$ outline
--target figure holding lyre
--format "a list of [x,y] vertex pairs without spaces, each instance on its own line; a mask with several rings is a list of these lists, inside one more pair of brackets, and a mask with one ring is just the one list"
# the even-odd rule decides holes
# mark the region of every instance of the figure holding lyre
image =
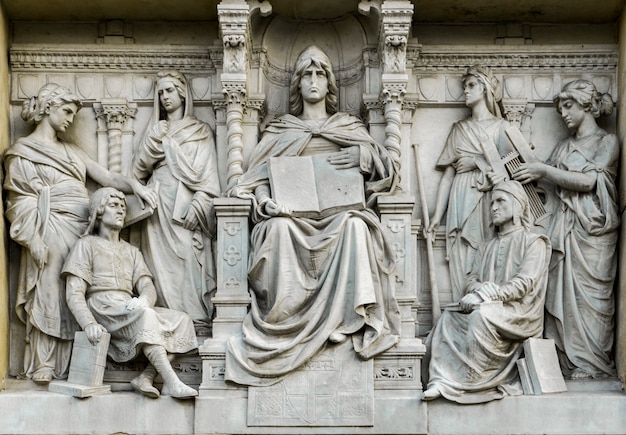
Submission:
[[615,305],[613,291],[617,265],[616,251],[619,222],[616,180],[619,155],[618,138],[596,125],[596,117],[612,113],[614,104],[610,95],[599,93],[592,81],[576,80],[565,85],[562,92],[554,98],[557,110],[573,134],[560,142],[554,150],[547,163],[538,162],[522,164],[513,177],[524,184],[543,179],[555,185],[560,204],[547,230],[552,243],[552,254],[546,301],[546,317],[545,336],[556,341],[562,371],[572,379],[598,378],[615,375],[615,368],[612,355]]
[[505,132],[509,125],[502,117],[499,103],[501,99],[501,84],[490,69],[477,65],[468,68],[467,72],[463,77],[465,104],[472,112],[470,117],[455,123],[448,137],[445,147],[436,164],[437,169],[444,171],[437,197],[436,209],[430,221],[429,233],[435,231],[441,221],[447,205],[446,236],[453,300],[458,301],[463,295],[463,286],[467,275],[470,271],[478,247],[495,236],[495,230],[490,224],[489,210],[490,198],[489,192],[495,183],[504,179],[506,175],[494,171],[492,162],[514,150]]

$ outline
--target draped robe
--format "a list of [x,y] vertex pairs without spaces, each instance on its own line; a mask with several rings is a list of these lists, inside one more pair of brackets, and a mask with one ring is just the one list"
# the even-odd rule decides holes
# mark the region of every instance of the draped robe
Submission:
[[[21,138],[6,152],[5,159],[6,176],[3,187],[7,193],[7,206],[6,215],[10,223],[10,237],[22,246],[20,260],[16,305],[18,317],[27,325],[26,335],[27,343],[23,375],[29,377],[41,366],[52,368],[56,378],[65,377],[69,364],[71,341],[79,328],[65,302],[65,285],[61,275],[61,269],[68,252],[87,227],[89,197],[86,187],[86,168],[77,152],[69,144],[63,144],[65,152],[47,147],[28,138]],[[29,243],[38,235],[48,247],[47,263],[41,269],[30,254]],[[53,339],[39,338],[38,331]]]
[[[184,312],[190,315],[196,325],[209,328],[212,314],[211,294],[216,289],[215,270],[212,246],[215,232],[215,222],[211,199],[220,195],[216,151],[212,132],[209,126],[192,116],[186,116],[181,120],[168,122],[168,133],[159,140],[159,121],[147,133],[135,156],[133,167],[135,177],[141,180],[149,179],[148,186],[159,184],[159,201],[156,211],[142,224],[142,242],[141,249],[150,270],[154,276],[157,293],[157,305]],[[174,221],[176,210],[194,210],[199,218],[199,227],[193,231],[185,229],[181,223]]]
[[[481,244],[495,236],[495,230],[490,221],[490,190],[492,185],[487,177],[488,166],[479,167],[471,171],[455,174],[451,188],[447,207],[446,230],[447,255],[449,263],[453,300],[458,301],[463,295],[462,290],[467,276],[471,269],[476,251]],[[437,169],[444,170],[458,161],[461,157],[471,157],[484,161],[483,146],[489,142],[494,143],[501,157],[512,150],[504,131],[508,124],[504,119],[496,118],[488,124],[476,122],[472,117],[455,123],[449,135],[445,146],[436,164]]]
[[90,323],[92,317],[112,335],[107,354],[116,362],[125,362],[137,357],[144,345],[162,345],[168,353],[186,353],[198,347],[192,319],[184,313],[161,307],[137,307],[132,310],[125,308],[131,297],[138,295],[134,291],[140,279],[145,277],[153,279],[139,250],[125,241],[113,242],[98,236],[90,235],[81,238],[70,252],[63,268],[63,276],[75,276],[87,282],[85,293],[74,292],[68,294],[68,303],[79,323],[84,326]]
[[249,275],[252,297],[251,309],[243,324],[243,334],[229,339],[226,354],[226,380],[248,385],[271,385],[304,364],[325,347],[334,332],[351,336],[354,349],[361,358],[367,359],[395,345],[399,339],[400,317],[394,293],[394,257],[385,240],[378,217],[371,209],[342,211],[322,219],[294,217],[267,217],[253,195],[256,187],[268,184],[267,160],[271,157],[307,155],[315,143],[338,148],[356,146],[360,147],[360,164],[370,207],[378,195],[393,192],[399,180],[391,156],[370,137],[363,124],[355,118],[345,114],[334,114],[320,126],[287,114],[269,124],[251,159],[249,168],[232,191],[232,195],[252,199],[255,205],[254,219],[256,223],[252,231]]
[[[550,244],[546,237],[519,228],[505,234],[500,234],[480,248],[464,289],[466,293],[477,293],[485,301],[501,301],[502,305],[485,304],[469,313],[445,310],[427,340],[430,356],[428,388],[436,386],[445,398],[460,403],[480,403],[502,398],[510,391],[507,387],[515,382],[517,377],[516,361],[522,352],[524,340],[531,337],[540,338],[543,332],[544,306],[550,250]],[[497,283],[497,290],[491,291],[480,288],[483,282]]]
[[576,367],[595,377],[615,376],[615,367],[612,357],[615,306],[613,290],[617,267],[616,249],[618,237],[619,218],[617,206],[617,189],[615,183],[617,171],[618,146],[616,136],[605,133],[579,139],[567,138],[556,147],[550,159],[551,164],[562,170],[596,174],[595,188],[589,192],[577,192],[557,187],[560,203],[549,228],[553,251],[548,284],[546,328],[546,337],[555,339],[562,369],[567,374]]

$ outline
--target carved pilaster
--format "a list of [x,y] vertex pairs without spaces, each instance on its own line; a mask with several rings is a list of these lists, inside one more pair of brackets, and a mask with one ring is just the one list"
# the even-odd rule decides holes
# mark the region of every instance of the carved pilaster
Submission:
[[228,388],[224,382],[223,372],[226,341],[232,336],[240,333],[243,321],[247,313],[250,300],[247,277],[249,240],[249,216],[251,209],[250,201],[234,198],[215,198],[214,203],[217,220],[217,248],[216,256],[217,288],[216,293],[212,300],[215,308],[215,316],[212,330],[213,336],[207,339],[199,348],[203,369],[202,374],[201,395],[205,394],[207,390]]
[[245,317],[250,300],[248,291],[247,270],[248,246],[249,229],[248,222],[251,206],[249,201],[233,198],[215,198],[214,203],[218,225],[216,262],[217,266],[217,290],[213,301],[215,308],[215,318],[213,322],[213,339],[225,339],[240,331],[241,323]]
[[129,169],[123,166],[123,162],[130,162],[132,155],[132,148],[133,124],[134,118],[137,112],[137,104],[124,99],[104,99],[98,103],[94,103],[94,109],[98,123],[98,152],[100,163],[105,164],[111,172],[127,174]]

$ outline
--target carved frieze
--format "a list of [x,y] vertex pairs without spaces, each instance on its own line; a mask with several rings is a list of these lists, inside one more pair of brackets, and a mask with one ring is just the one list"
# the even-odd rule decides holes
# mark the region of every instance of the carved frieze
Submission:
[[82,46],[59,46],[53,47],[30,44],[14,44],[10,51],[10,63],[13,71],[29,71],[36,70],[57,71],[61,70],[72,71],[91,70],[89,71],[136,70],[156,71],[165,67],[175,69],[186,70],[214,70],[215,66],[212,57],[214,51],[204,47],[194,46],[178,46],[174,49],[167,46],[157,46],[133,45],[122,50],[105,46],[99,46],[86,48]]

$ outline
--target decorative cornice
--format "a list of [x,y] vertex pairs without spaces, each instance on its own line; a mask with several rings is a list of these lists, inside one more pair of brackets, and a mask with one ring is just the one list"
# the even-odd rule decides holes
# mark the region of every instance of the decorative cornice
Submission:
[[407,49],[407,56],[414,72],[425,71],[458,72],[464,72],[468,66],[478,64],[487,66],[495,70],[502,69],[509,73],[519,71],[527,72],[532,71],[612,71],[617,68],[618,60],[618,48],[616,44],[579,46],[563,45],[492,47],[460,46],[417,46],[409,45]]
[[185,71],[215,71],[215,66],[212,56],[216,51],[206,47],[192,46],[142,46],[134,45],[130,47],[126,45],[117,47],[110,46],[62,45],[53,47],[35,44],[15,44],[10,51],[10,63],[13,71],[36,70],[59,71],[108,71],[115,70],[156,71],[166,68],[178,69]]

